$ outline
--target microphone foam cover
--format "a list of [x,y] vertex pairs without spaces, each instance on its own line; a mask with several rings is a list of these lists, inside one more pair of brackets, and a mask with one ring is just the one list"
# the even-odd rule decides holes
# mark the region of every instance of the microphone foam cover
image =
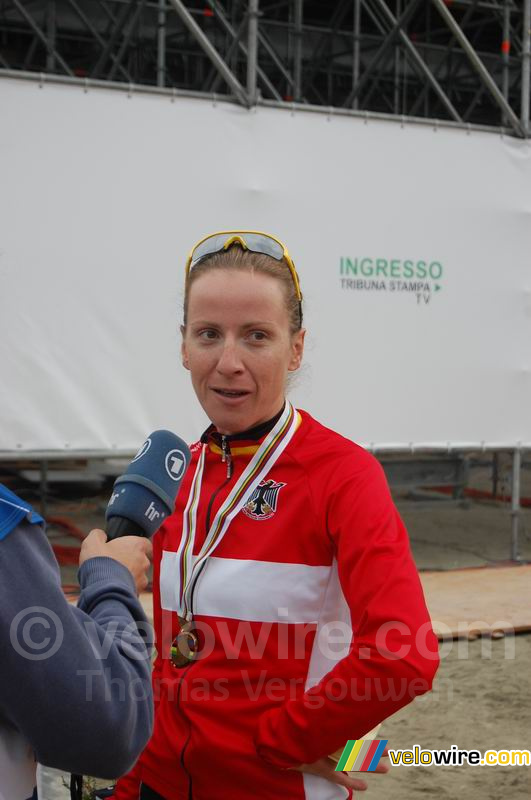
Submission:
[[173,511],[177,494],[191,457],[189,449],[185,442],[174,433],[164,430],[157,430],[150,435],[143,444],[123,475],[116,479],[106,513],[107,522],[114,517],[125,518],[135,523],[143,530],[146,536],[151,537]]

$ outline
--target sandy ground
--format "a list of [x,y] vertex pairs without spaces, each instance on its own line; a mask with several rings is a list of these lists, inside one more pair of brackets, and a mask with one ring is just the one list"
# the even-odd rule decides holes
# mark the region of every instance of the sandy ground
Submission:
[[[389,740],[389,746],[395,749],[410,748],[416,743],[425,749],[449,749],[453,743],[461,749],[531,749],[530,705],[531,701],[531,634],[521,634],[508,639],[447,642],[442,647],[442,663],[432,693],[415,701],[382,725],[379,736]],[[392,767],[387,775],[368,776],[369,792],[359,794],[370,800],[406,800],[423,797],[446,798],[470,798],[474,800],[517,800],[531,797],[531,767],[472,766]]]
[[[433,693],[419,699],[383,724],[380,734],[394,749],[409,748],[416,744],[427,749],[448,748],[454,743],[462,749],[531,749],[531,637],[531,633],[498,640],[483,639],[474,641],[448,642],[441,645],[442,661]],[[468,501],[461,505],[442,500],[426,505],[423,500],[400,497],[397,501],[410,535],[413,554],[420,570],[433,569],[444,570],[493,564],[509,560],[511,531],[510,509],[506,503]],[[404,800],[418,797],[516,800],[531,797],[531,767],[411,767],[390,767],[389,775],[369,775],[369,792],[356,795],[377,800]],[[80,502],[61,502],[51,505],[48,513],[67,515],[86,531],[102,522],[107,497],[103,496]],[[531,562],[531,509],[525,509],[520,518],[520,553],[523,560]],[[489,473],[478,469],[471,477],[471,486],[489,488]],[[55,782],[56,787],[43,794],[43,800],[66,800],[69,795]],[[531,496],[531,470],[523,473],[523,496]],[[75,583],[75,567],[62,568],[63,582]],[[49,534],[57,543],[76,544],[52,529]]]

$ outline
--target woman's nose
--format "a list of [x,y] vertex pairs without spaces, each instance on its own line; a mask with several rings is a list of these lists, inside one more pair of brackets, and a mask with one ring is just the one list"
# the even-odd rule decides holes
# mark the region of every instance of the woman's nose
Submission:
[[222,374],[232,374],[243,371],[243,366],[236,343],[232,342],[226,341],[223,346],[216,368]]

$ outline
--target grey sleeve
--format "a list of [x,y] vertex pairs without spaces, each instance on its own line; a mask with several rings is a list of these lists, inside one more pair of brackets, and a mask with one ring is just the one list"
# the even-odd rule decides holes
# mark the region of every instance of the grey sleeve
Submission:
[[23,522],[0,543],[0,641],[3,647],[0,662],[0,714],[27,738],[41,763],[68,771],[105,778],[116,778],[131,767],[149,739],[153,718],[150,653],[152,645],[152,632],[136,595],[133,577],[124,566],[111,558],[93,558],[83,564],[78,575],[82,591],[77,609],[68,603],[61,589],[58,566],[42,526]]

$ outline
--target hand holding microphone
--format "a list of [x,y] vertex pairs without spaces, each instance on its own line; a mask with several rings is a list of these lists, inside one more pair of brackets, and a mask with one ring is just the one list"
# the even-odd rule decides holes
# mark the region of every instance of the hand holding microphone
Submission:
[[147,576],[152,550],[150,539],[174,509],[176,497],[191,457],[189,449],[181,438],[167,430],[158,430],[151,434],[143,444],[123,475],[116,479],[106,512],[106,533],[100,530],[92,530],[83,543],[80,555],[80,565],[90,558],[101,556],[114,558],[128,568],[133,575],[138,593],[147,587]]
[[88,559],[96,557],[109,557],[118,561],[130,571],[135,582],[137,594],[145,590],[148,584],[148,572],[152,557],[152,545],[149,539],[136,536],[124,536],[112,541],[108,541],[106,532],[99,529],[94,529],[88,535],[83,542],[80,553],[79,566]]

